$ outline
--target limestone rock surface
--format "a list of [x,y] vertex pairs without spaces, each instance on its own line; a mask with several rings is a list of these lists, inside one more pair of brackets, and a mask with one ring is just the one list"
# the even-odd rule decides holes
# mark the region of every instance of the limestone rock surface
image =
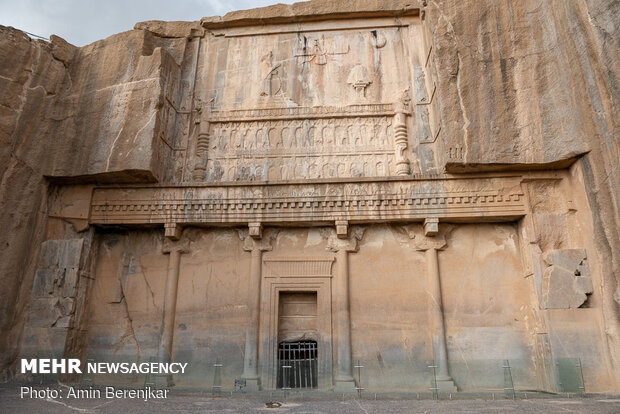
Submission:
[[[0,26],[0,212],[0,282],[6,287],[0,294],[0,331],[19,332],[25,303],[17,303],[20,290],[32,287],[32,278],[23,276],[32,271],[42,230],[40,213],[44,208],[47,180],[62,182],[153,182],[162,176],[161,151],[169,150],[159,133],[165,123],[160,112],[166,89],[172,89],[165,81],[173,79],[183,55],[185,39],[163,39],[141,30],[126,32],[81,48],[76,48],[57,36],[52,36],[50,42],[30,39],[26,34],[13,28]],[[14,348],[15,336],[2,334],[3,347]],[[11,358],[8,352],[2,355]]]
[[290,5],[280,4],[256,9],[244,10],[230,12],[223,16],[206,17],[200,20],[203,27],[210,29],[224,27],[231,27],[245,25],[271,23],[286,23],[304,20],[316,20],[320,18],[339,17],[354,15],[362,17],[371,13],[374,15],[397,16],[407,13],[416,12],[419,1],[387,0],[359,0],[352,2],[321,0],[310,1],[294,3]]

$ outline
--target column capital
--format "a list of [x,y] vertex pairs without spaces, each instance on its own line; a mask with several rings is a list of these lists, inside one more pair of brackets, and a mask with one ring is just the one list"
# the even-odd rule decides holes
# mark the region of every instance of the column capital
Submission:
[[[447,239],[454,227],[446,223],[439,226],[437,218],[436,221],[425,222],[423,226],[416,224],[405,225],[401,227],[412,241],[411,243],[412,247],[419,251],[425,251],[430,249],[441,250],[447,246]],[[434,225],[438,226],[430,233],[434,233],[434,235],[429,235],[427,227]]]
[[189,253],[190,249],[189,248],[189,240],[186,238],[182,240],[178,241],[174,241],[167,238],[164,241],[162,248],[162,253],[167,254],[176,251],[180,253]]
[[354,238],[349,238],[347,239],[334,239],[329,241],[326,249],[330,251],[335,252],[344,251],[353,253],[359,251],[358,241]]
[[244,243],[243,249],[246,251],[252,251],[256,250],[261,251],[271,251],[273,247],[272,246],[272,239],[269,237],[258,239],[249,236],[245,238]]
[[361,227],[356,227],[352,232],[351,236],[343,238],[337,233],[334,236],[333,232],[329,237],[328,242],[326,249],[333,252],[343,251],[355,253],[359,250],[358,242],[362,239],[365,229]]
[[425,251],[431,249],[440,250],[446,247],[447,243],[444,235],[429,237],[422,235],[416,235],[413,241],[416,250],[421,251]]

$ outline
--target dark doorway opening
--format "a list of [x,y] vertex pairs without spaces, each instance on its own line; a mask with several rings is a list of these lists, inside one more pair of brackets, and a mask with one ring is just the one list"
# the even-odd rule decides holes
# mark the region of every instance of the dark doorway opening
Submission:
[[296,342],[280,342],[278,350],[278,363],[277,388],[281,389],[306,388],[317,388],[317,384],[318,368],[317,364],[318,358],[318,349],[316,341],[300,341]]

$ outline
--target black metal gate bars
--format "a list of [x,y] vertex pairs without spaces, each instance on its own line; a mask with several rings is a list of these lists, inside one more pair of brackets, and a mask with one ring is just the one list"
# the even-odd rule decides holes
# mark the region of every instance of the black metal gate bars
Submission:
[[318,365],[317,367],[318,354],[317,341],[300,341],[298,342],[283,342],[279,344],[278,355],[277,388],[282,389],[305,388],[317,388]]

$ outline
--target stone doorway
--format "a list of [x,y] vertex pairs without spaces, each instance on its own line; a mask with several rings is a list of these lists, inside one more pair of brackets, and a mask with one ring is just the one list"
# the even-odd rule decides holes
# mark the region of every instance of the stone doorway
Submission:
[[317,291],[312,292],[280,292],[278,312],[278,337],[277,388],[283,389],[302,388],[317,388],[318,349],[317,345],[318,333],[317,310]]
[[[285,360],[293,360],[290,370],[297,364],[297,384],[308,388],[329,389],[332,385],[332,317],[331,270],[334,257],[300,258],[272,258],[263,259],[263,277],[261,291],[260,352],[262,385],[264,389],[274,389],[283,388],[284,383],[281,371]],[[302,359],[314,359],[315,362],[303,364]],[[299,373],[305,375],[306,380],[300,381]],[[311,382],[310,374],[306,369],[313,369]]]

